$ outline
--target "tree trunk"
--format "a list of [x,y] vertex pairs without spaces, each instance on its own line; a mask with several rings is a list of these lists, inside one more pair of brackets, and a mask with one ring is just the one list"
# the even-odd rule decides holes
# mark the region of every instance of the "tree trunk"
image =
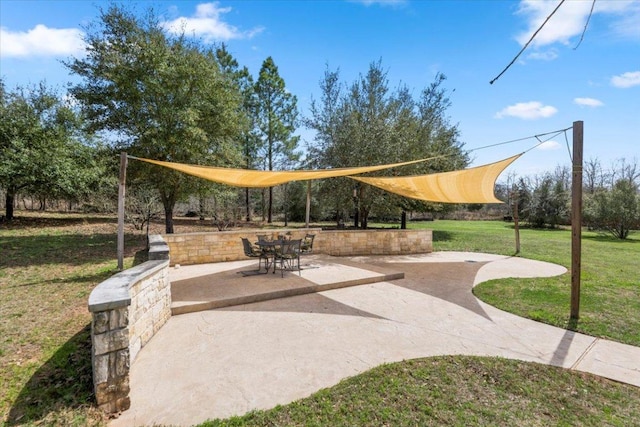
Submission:
[[401,229],[406,229],[406,222],[407,218],[406,211],[403,210],[401,214]]
[[165,232],[168,234],[173,234],[174,232],[173,221],[173,205],[171,204],[165,204],[164,206],[165,218]]
[[151,215],[151,209],[149,208],[147,209],[146,222],[146,247],[147,251],[150,249],[149,234]]
[[250,200],[250,197],[249,188],[245,188],[245,195],[246,215],[246,222],[250,222],[251,220]]
[[368,225],[368,219],[369,209],[362,208],[360,218],[361,216],[360,222],[361,220],[361,229],[367,229]]
[[206,220],[205,219],[205,203],[204,196],[201,194],[199,194],[199,219],[202,221]]
[[165,230],[166,234],[174,234],[173,219],[173,209],[174,209],[177,197],[176,192],[170,192],[172,191],[165,192],[165,189],[160,189],[160,197],[163,205],[165,216]]
[[5,200],[5,208],[6,220],[12,220],[14,217],[14,208],[15,190],[11,187],[7,189]]
[[268,218],[267,223],[271,224],[272,222],[272,214],[273,194],[273,187],[269,187],[269,191],[268,210]]
[[285,182],[284,187],[284,226],[287,227],[288,225],[288,208],[287,189],[287,185]]

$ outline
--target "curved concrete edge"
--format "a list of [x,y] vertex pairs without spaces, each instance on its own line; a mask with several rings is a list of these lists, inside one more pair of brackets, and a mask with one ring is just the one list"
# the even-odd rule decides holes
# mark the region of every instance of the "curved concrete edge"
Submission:
[[474,286],[485,281],[504,278],[531,278],[552,277],[564,274],[568,271],[566,267],[548,262],[539,261],[516,257],[506,257],[494,260],[481,267],[476,276],[473,285]]
[[568,271],[566,267],[552,263],[511,256],[474,252],[450,251],[439,251],[430,253],[413,255],[386,257],[348,257],[352,260],[362,262],[369,262],[377,260],[398,263],[445,263],[468,262],[487,263],[478,272],[474,281],[473,286],[486,281],[503,278],[528,278],[560,276]]
[[361,262],[367,262],[378,261],[398,263],[419,263],[474,262],[489,262],[507,258],[508,256],[484,253],[451,251],[439,251],[429,253],[408,255],[378,256],[363,256],[347,257],[351,260]]

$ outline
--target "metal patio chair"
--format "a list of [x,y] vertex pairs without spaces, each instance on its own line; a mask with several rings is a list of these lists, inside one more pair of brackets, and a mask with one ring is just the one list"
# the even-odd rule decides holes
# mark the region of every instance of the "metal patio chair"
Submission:
[[280,249],[275,252],[275,263],[274,274],[276,269],[280,264],[281,274],[283,278],[285,269],[291,271],[297,269],[301,277],[300,261],[301,245],[301,239],[283,240]]
[[253,258],[259,258],[258,273],[261,269],[261,265],[263,260],[264,260],[265,269],[265,273],[268,272],[269,266],[269,259],[268,255],[264,253],[261,249],[254,247],[251,243],[247,238],[241,238],[243,245],[244,250],[244,254],[248,257]]
[[314,234],[306,234],[305,238],[303,240],[302,238],[301,247],[301,253],[304,254],[312,253],[313,249],[313,245],[315,236]]

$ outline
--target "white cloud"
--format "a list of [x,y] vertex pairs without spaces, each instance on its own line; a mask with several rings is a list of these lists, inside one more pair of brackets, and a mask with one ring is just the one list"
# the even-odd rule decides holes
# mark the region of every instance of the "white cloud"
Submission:
[[611,79],[611,84],[616,87],[621,88],[628,88],[640,85],[640,71],[636,71],[634,72],[626,72],[620,75],[614,76]]
[[550,141],[546,141],[537,146],[536,149],[544,151],[550,151],[559,149],[562,147],[558,142],[551,140]]
[[191,34],[202,37],[207,41],[224,41],[234,39],[249,39],[263,31],[263,27],[257,27],[249,31],[241,31],[236,27],[227,23],[222,20],[222,15],[228,13],[232,10],[231,7],[220,7],[217,1],[212,3],[203,3],[197,5],[195,14],[191,17],[180,17],[173,20],[161,23],[162,27],[168,31],[174,33],[180,33],[183,31],[187,34]]
[[619,0],[615,1],[601,1],[596,3],[595,11],[613,15],[616,18],[610,22],[609,26],[613,34],[627,39],[640,40],[640,25],[637,24],[640,22],[640,3],[636,0]]
[[74,28],[61,29],[49,28],[41,24],[37,24],[34,28],[24,32],[13,32],[4,27],[0,29],[0,57],[55,57],[82,54],[85,48],[82,31]]
[[[536,36],[532,43],[532,46],[539,47],[549,45],[555,43],[569,44],[569,39],[574,36],[581,34],[591,6],[591,2],[581,1],[569,1],[564,3]],[[527,42],[533,33],[537,30],[556,7],[559,3],[555,0],[550,1],[530,0],[522,0],[517,13],[526,16],[527,22],[527,30],[519,34],[516,38],[519,43],[523,45]]]
[[584,98],[580,97],[578,98],[574,98],[573,102],[578,105],[580,106],[593,107],[599,107],[604,105],[602,101],[592,98]]
[[527,120],[532,120],[550,117],[557,113],[558,110],[552,106],[548,106],[536,101],[530,101],[532,102],[518,103],[507,107],[495,114],[495,118],[511,117],[515,117]]
[[542,51],[537,51],[533,52],[528,55],[527,56],[528,59],[548,61],[556,60],[555,59],[559,57],[557,49],[548,49],[550,50]]
[[[566,45],[577,42],[578,37],[582,34],[591,10],[592,1],[565,1],[532,41],[531,46],[537,48],[558,43]],[[637,0],[597,1],[592,15],[606,15],[612,32],[621,36],[636,39],[640,39],[640,27],[638,23],[640,16],[640,4]],[[527,29],[516,36],[516,40],[522,45],[524,45],[558,5],[558,0],[521,0],[517,14],[525,16]],[[590,30],[587,26],[587,35]]]

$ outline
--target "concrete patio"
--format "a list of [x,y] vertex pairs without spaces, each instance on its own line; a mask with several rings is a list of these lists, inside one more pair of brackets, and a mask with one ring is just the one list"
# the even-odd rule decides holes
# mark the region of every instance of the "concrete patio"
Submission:
[[[380,364],[415,358],[450,354],[496,356],[553,365],[591,373],[640,387],[640,348],[591,337],[521,318],[494,308],[476,299],[471,291],[475,284],[497,277],[535,277],[559,275],[567,272],[564,267],[525,259],[475,253],[438,252],[430,254],[406,256],[337,258],[321,256],[305,259],[302,273],[293,272],[246,276],[241,272],[256,269],[256,260],[171,268],[173,304],[174,315],[141,351],[131,367],[131,408],[111,422],[111,426],[170,425],[189,426],[209,419],[223,418],[294,401]],[[257,296],[255,303],[244,300]]]

